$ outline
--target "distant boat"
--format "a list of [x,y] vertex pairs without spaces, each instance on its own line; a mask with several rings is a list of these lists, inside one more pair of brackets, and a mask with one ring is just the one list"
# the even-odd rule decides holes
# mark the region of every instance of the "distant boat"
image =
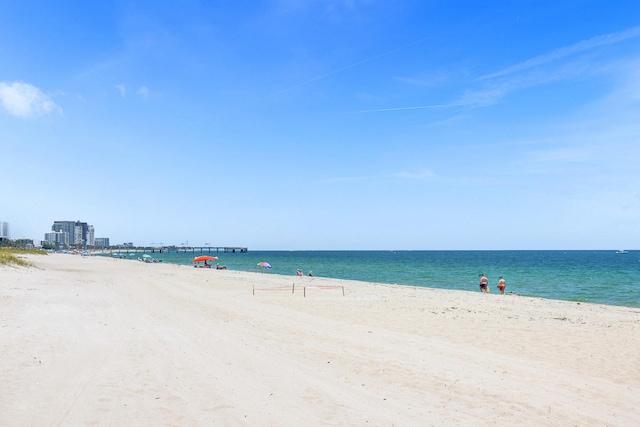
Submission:
[[626,250],[618,250],[617,249],[616,254],[628,254],[628,251]]

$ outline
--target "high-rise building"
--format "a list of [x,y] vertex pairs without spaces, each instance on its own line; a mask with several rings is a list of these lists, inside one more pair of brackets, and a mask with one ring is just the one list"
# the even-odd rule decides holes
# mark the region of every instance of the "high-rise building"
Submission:
[[88,225],[87,227],[85,240],[85,244],[88,246],[95,246],[94,228],[92,225]]
[[92,225],[88,225],[87,223],[78,221],[55,221],[52,227],[52,232],[63,232],[68,234],[68,245],[75,246],[80,246],[93,245],[94,237],[94,230]]
[[109,239],[110,238],[104,238],[96,237],[94,240],[94,246],[97,248],[103,248],[108,247],[110,246]]
[[9,239],[11,238],[10,228],[10,224],[8,222],[0,221],[0,237],[3,237]]
[[[61,232],[66,234],[66,240],[65,244],[74,244],[75,240],[75,222],[71,221],[55,221],[51,228],[53,232]],[[46,241],[46,236],[45,239]]]
[[53,231],[55,232],[45,233],[45,242],[49,244],[57,246],[61,245],[65,246],[69,245],[69,237],[67,232],[59,231]]

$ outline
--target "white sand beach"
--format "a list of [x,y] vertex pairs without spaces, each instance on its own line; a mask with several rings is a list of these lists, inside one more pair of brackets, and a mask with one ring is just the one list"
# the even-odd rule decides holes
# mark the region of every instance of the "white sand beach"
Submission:
[[474,292],[450,291],[304,277],[205,269],[104,258],[55,254],[44,256],[26,256],[36,267],[0,267],[0,425],[7,426],[418,426],[640,426],[640,309],[548,300]]

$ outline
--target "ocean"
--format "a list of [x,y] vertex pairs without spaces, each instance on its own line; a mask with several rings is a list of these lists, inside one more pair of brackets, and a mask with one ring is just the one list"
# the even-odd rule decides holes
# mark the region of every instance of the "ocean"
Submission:
[[[478,291],[479,274],[488,276],[491,293],[496,293],[499,276],[503,276],[507,283],[506,292],[513,292],[524,296],[635,307],[640,307],[640,251],[629,251],[625,254],[618,254],[613,250],[579,251],[400,251],[250,251],[246,253],[155,253],[150,255],[166,263],[190,265],[195,255],[214,255],[219,257],[218,263],[232,270],[252,271],[295,276],[297,269],[302,269],[305,275],[311,270],[314,276],[372,282],[457,290]],[[257,266],[260,261],[267,261],[273,268],[267,270]]]

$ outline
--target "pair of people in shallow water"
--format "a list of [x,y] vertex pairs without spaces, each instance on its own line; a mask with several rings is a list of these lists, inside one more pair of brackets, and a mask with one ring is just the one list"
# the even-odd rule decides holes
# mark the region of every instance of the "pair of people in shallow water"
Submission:
[[[488,283],[488,279],[484,274],[480,274],[480,283],[479,287],[481,292],[489,292]],[[501,294],[505,294],[504,293],[506,286],[506,281],[501,275],[499,278],[498,284],[498,288]]]
[[[296,274],[298,275],[296,276],[304,276],[304,274],[303,274],[301,269],[298,269]],[[312,271],[309,271],[308,276],[313,276]]]

